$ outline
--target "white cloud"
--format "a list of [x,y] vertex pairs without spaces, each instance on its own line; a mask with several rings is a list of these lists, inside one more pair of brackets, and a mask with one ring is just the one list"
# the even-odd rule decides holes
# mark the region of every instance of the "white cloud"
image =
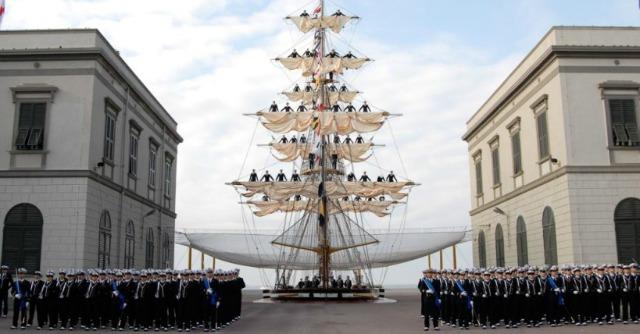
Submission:
[[[179,130],[186,140],[179,148],[177,209],[178,213],[177,227],[218,228],[242,228],[236,192],[224,183],[237,177],[256,123],[254,119],[240,115],[266,107],[277,93],[290,84],[287,76],[269,60],[285,50],[300,37],[280,19],[299,4],[293,0],[276,1],[246,17],[228,15],[225,10],[233,5],[224,0],[142,1],[123,1],[22,0],[10,2],[5,23],[7,29],[98,27],[179,123]],[[459,226],[468,224],[469,193],[466,146],[460,139],[467,119],[515,64],[516,58],[509,56],[495,62],[488,62],[481,51],[469,48],[452,36],[442,35],[430,43],[399,50],[392,43],[361,35],[353,40],[357,48],[376,60],[361,73],[348,75],[355,87],[365,92],[363,97],[376,106],[405,116],[390,121],[409,177],[423,184],[413,191],[407,225],[411,227]],[[384,166],[382,171],[371,165],[357,165],[358,172],[367,169],[372,176],[392,169],[399,175],[406,176],[397,154],[389,128],[385,127],[374,139],[388,146],[376,151],[376,159]],[[251,168],[258,168],[274,162],[265,148],[252,147],[245,168],[240,174],[246,176]],[[425,265],[418,261],[402,266],[396,274],[390,274],[390,284],[412,283],[418,269]],[[259,127],[256,134],[256,143],[267,143],[269,134]],[[277,226],[277,218],[266,219],[264,226]],[[180,252],[176,258],[184,265],[184,254]],[[256,272],[250,272],[251,277],[257,281]],[[468,248],[466,257],[470,262],[471,256]],[[297,78],[297,74],[289,74],[289,78]]]

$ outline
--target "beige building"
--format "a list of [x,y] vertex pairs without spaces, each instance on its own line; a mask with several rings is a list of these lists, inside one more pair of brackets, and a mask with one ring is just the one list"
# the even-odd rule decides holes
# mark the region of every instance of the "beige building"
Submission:
[[462,137],[468,144],[472,208],[470,212],[473,235],[474,263],[479,266],[539,264],[606,263],[637,261],[640,257],[640,141],[638,125],[640,98],[640,27],[553,27],[467,122],[467,132]]
[[175,218],[175,182],[177,162],[177,146],[182,140],[176,129],[177,124],[98,30],[0,31],[0,220],[2,224],[2,263],[14,267],[23,266],[31,270],[41,269],[115,267],[170,267],[173,263],[173,242]]

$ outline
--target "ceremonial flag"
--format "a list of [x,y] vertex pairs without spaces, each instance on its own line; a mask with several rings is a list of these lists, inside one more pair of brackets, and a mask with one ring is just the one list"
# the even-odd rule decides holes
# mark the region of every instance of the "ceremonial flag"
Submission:
[[1,29],[2,21],[4,16],[5,10],[5,0],[0,0],[0,27]]
[[313,11],[313,14],[317,14],[321,12],[322,8],[322,6],[320,6],[316,7]]

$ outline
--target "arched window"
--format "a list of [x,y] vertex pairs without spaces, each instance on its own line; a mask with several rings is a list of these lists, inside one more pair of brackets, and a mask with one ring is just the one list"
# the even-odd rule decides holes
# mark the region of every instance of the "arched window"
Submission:
[[479,266],[482,267],[486,267],[486,248],[484,231],[480,231],[478,235],[477,241],[478,243],[478,250]]
[[148,228],[146,244],[145,259],[145,267],[148,268],[153,268],[154,266],[154,235],[153,230],[152,228]]
[[628,198],[621,201],[616,207],[614,215],[618,261],[618,263],[629,263],[637,261],[640,257],[640,199],[634,198]]
[[108,211],[104,210],[101,215],[99,225],[99,233],[98,256],[98,267],[104,269],[110,267],[110,260],[111,238],[111,221],[110,216]]
[[163,243],[163,263],[164,267],[168,268],[170,267],[171,257],[172,245],[169,233],[164,232]]
[[496,266],[500,267],[504,267],[505,263],[504,242],[503,232],[502,228],[500,224],[497,224],[495,232],[495,240],[496,262]]
[[43,216],[38,208],[31,204],[23,203],[15,206],[10,209],[5,218],[3,232],[2,255],[2,264],[7,265],[11,268],[16,268],[23,267],[31,272],[40,269],[41,251],[43,224]]
[[557,248],[556,236],[555,221],[553,210],[549,207],[545,207],[542,218],[542,222],[543,242],[544,248],[545,264],[551,265],[555,265],[558,263]]
[[528,262],[528,254],[527,235],[525,222],[522,216],[518,216],[516,224],[516,236],[517,258],[518,266],[525,266]]
[[135,227],[133,221],[128,221],[126,228],[125,242],[124,263],[124,268],[135,268]]

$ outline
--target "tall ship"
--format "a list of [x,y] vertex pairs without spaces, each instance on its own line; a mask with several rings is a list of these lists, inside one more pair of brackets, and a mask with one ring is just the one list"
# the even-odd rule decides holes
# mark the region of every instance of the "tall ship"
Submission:
[[[176,242],[202,251],[216,258],[242,265],[275,270],[274,279],[267,290],[271,297],[325,297],[329,296],[373,298],[381,295],[383,278],[377,279],[372,270],[415,259],[460,242],[466,235],[466,230],[453,228],[409,230],[405,227],[411,189],[419,185],[405,175],[398,176],[383,166],[376,167],[381,174],[371,177],[364,172],[356,176],[357,164],[370,164],[375,150],[398,146],[373,142],[374,135],[393,118],[403,115],[379,109],[365,100],[360,92],[347,81],[348,72],[357,71],[373,61],[354,49],[338,50],[332,41],[342,40],[340,34],[346,26],[360,18],[341,9],[327,10],[324,0],[320,1],[297,13],[286,17],[302,34],[303,48],[293,48],[274,60],[286,70],[300,74],[300,78],[281,93],[284,100],[278,104],[275,99],[267,108],[244,116],[256,117],[262,126],[272,133],[272,142],[258,145],[271,151],[280,172],[269,174],[267,166],[260,170],[251,170],[248,177],[229,182],[239,193],[243,228],[241,232],[189,230],[177,234]],[[278,231],[259,229],[254,220],[271,215],[282,217]],[[350,288],[345,292],[347,276]]]

